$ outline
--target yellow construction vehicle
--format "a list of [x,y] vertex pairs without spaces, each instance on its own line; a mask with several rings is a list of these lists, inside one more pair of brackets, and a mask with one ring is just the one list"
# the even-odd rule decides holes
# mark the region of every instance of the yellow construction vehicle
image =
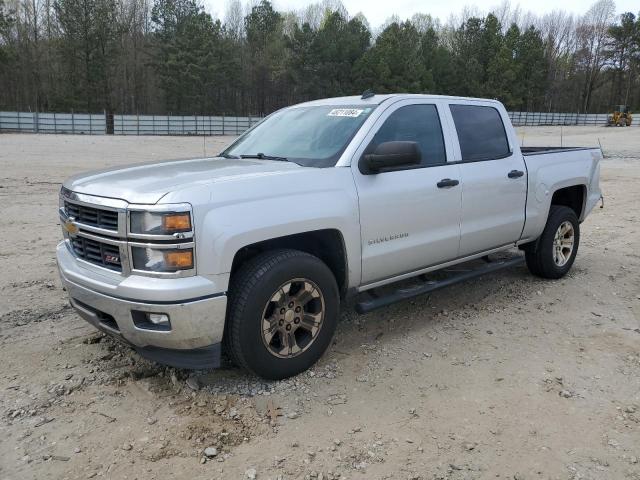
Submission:
[[630,111],[629,106],[625,105],[616,105],[613,109],[613,113],[608,117],[608,121],[607,126],[631,126],[632,122],[632,115]]

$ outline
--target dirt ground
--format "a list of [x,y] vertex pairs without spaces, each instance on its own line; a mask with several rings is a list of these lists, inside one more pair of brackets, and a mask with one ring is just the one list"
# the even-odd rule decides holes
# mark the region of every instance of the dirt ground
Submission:
[[[78,171],[145,160],[213,155],[229,138],[124,137],[0,135],[0,199],[4,207],[0,259],[0,479],[87,478],[139,479],[278,479],[640,479],[640,156],[640,128],[564,127],[562,145],[602,145],[607,158],[601,163],[605,209],[596,209],[583,225],[580,249],[573,271],[563,280],[545,281],[532,277],[523,266],[360,316],[348,305],[344,306],[334,343],[313,370],[282,382],[264,382],[231,367],[196,374],[154,365],[96,332],[70,309],[58,280],[54,251],[61,234],[57,219],[57,195],[62,179]],[[559,126],[518,129],[524,145],[561,145]]]

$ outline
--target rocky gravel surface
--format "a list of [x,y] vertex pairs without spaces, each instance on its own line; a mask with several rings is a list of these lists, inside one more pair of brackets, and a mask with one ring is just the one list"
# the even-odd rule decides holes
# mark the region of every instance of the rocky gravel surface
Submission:
[[[163,158],[190,157],[217,152],[230,138],[112,137],[0,135],[0,196],[6,212],[0,249],[0,476],[4,479],[136,479],[410,479],[415,480],[530,479],[640,479],[640,138],[635,129],[564,127],[563,144],[603,145],[602,183],[606,209],[596,209],[583,226],[579,256],[569,276],[554,282],[534,278],[522,267],[492,275],[361,316],[344,304],[335,340],[317,366],[297,377],[277,382],[264,381],[227,365],[216,371],[191,372],[164,367],[145,360],[118,343],[97,332],[75,315],[58,283],[54,252],[61,231],[56,218],[58,184],[69,175],[85,169]],[[559,145],[558,127],[518,129],[524,145]]]

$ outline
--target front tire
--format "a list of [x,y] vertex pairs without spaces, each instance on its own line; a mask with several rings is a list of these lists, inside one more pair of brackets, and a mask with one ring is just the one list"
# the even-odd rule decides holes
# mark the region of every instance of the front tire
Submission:
[[337,323],[339,308],[339,293],[336,281],[330,269],[318,257],[296,250],[275,250],[260,254],[242,266],[232,279],[225,337],[227,349],[236,364],[265,379],[282,379],[298,374],[312,366],[323,354],[331,342]]
[[573,264],[578,250],[580,234],[578,218],[571,208],[565,206],[551,205],[548,219],[544,230],[535,245],[525,251],[526,263],[531,273],[542,278],[555,279],[563,277],[570,269]]

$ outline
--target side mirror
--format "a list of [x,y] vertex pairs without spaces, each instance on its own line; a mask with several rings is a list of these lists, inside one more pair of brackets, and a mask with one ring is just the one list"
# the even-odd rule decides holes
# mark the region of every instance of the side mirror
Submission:
[[373,153],[363,155],[359,163],[360,172],[366,175],[379,173],[380,171],[388,169],[397,169],[419,165],[421,161],[421,153],[417,143],[409,141],[390,141],[379,144]]

